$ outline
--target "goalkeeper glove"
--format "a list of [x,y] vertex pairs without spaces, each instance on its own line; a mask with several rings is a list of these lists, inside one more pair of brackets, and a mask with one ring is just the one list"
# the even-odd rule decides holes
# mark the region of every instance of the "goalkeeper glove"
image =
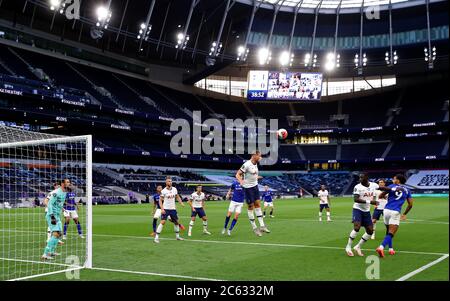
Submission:
[[51,215],[51,223],[52,225],[56,225],[57,223],[56,219],[54,215]]

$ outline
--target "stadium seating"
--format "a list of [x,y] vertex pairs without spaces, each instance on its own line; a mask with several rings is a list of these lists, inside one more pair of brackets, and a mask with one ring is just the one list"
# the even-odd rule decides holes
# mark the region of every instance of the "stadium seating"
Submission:
[[[191,183],[206,183],[213,184],[217,182],[207,178],[208,171],[200,172],[173,169],[169,167],[164,170],[153,168],[140,169],[137,165],[135,169],[127,168],[118,168],[112,166],[106,169],[113,172],[118,176],[114,178],[105,175],[105,168],[99,168],[94,166],[94,182],[97,187],[118,185],[139,193],[153,193],[158,185],[164,185],[166,176],[171,176],[174,184],[182,194],[191,194],[194,188],[185,184]],[[354,178],[350,172],[332,172],[293,172],[286,174],[279,172],[275,172],[264,176],[260,185],[268,185],[271,189],[275,190],[277,195],[297,195],[300,188],[314,195],[323,183],[326,185],[332,194],[341,195]],[[222,197],[226,194],[228,186],[205,185],[203,190],[209,193],[213,193]],[[233,174],[233,170],[225,173],[229,174]]]
[[185,118],[188,116],[181,111],[179,107],[175,106],[169,102],[167,100],[162,94],[153,88],[153,85],[148,82],[142,80],[136,79],[132,79],[128,77],[121,75],[115,75],[127,85],[138,92],[141,95],[149,98],[156,103],[158,109],[162,114],[166,116],[170,116],[178,118],[179,117]]
[[251,115],[242,102],[232,101],[226,101],[214,99],[209,97],[199,96],[202,100],[218,114],[222,114],[229,118],[239,118],[245,120]]
[[36,197],[45,197],[52,188],[54,183],[60,179],[59,176],[62,175],[70,180],[73,185],[78,189],[83,189],[86,184],[85,180],[75,176],[82,173],[79,168],[67,166],[68,167],[53,166],[49,167],[43,166],[30,166],[24,163],[16,162],[9,164],[0,164],[0,185],[4,195],[3,200],[7,200],[11,204],[15,204],[24,199],[33,199]]
[[440,155],[445,146],[446,141],[443,137],[442,139],[422,139],[400,140],[395,142],[393,146],[388,155],[393,157],[415,156]]
[[336,160],[336,157],[337,145],[302,145],[301,148],[305,156],[308,160]]
[[381,158],[389,143],[387,141],[382,143],[352,144],[343,144],[341,152],[341,159],[353,160],[356,159],[364,159]]
[[406,92],[400,104],[400,114],[394,118],[394,124],[409,124],[414,123],[443,121],[448,108],[444,110],[444,102],[449,100],[445,90],[441,88],[442,82],[438,82],[436,83],[427,84],[426,89],[411,89]]
[[196,97],[191,94],[186,93],[171,89],[162,86],[156,85],[152,85],[153,88],[181,106],[186,108],[191,111],[195,110],[200,111],[205,114],[209,111],[207,108],[200,103]]
[[[116,104],[107,97],[103,96],[88,83],[69,67],[69,64],[58,59],[32,52],[19,49],[14,49],[19,55],[25,59],[33,62],[34,67],[42,69],[49,76],[53,83],[60,87],[69,87],[88,92],[90,94],[103,104],[111,106],[116,106]],[[8,63],[13,70],[21,70],[21,62],[13,61]]]
[[[298,126],[305,129],[310,128],[337,127],[338,123],[329,119],[339,112],[348,117],[348,124],[343,125],[348,128],[379,126],[385,125],[388,120],[392,119],[391,126],[406,125],[421,122],[436,122],[443,121],[448,112],[444,104],[448,99],[440,81],[428,84],[426,89],[418,90],[401,88],[382,92],[378,94],[341,100],[316,103],[295,103],[291,104],[262,102],[253,103],[249,102],[219,100],[204,96],[196,96],[120,74],[115,74],[84,65],[72,63],[34,52],[7,46],[0,46],[1,61],[0,70],[6,74],[0,76],[1,83],[9,83],[31,89],[39,88],[52,93],[63,92],[66,97],[89,94],[103,105],[134,109],[139,112],[144,112],[176,118],[189,118],[192,111],[201,110],[204,118],[210,117],[214,113],[225,117],[245,119],[252,115],[258,117],[279,119],[279,127],[288,127],[287,116],[294,115],[306,117]],[[325,162],[330,160],[361,161],[382,157],[387,151],[387,158],[401,158],[405,156],[424,157],[430,155],[441,155],[445,150],[445,135],[425,139],[403,138],[387,136],[374,138],[374,143],[344,143],[338,146],[339,138],[331,137],[331,144],[323,145],[280,145],[279,156],[282,160],[311,161]],[[58,116],[65,116],[88,122],[102,122],[106,124],[130,125],[160,132],[167,129],[167,124],[162,125],[161,121],[151,121],[127,116],[123,118],[103,111],[87,112],[80,110],[64,110],[56,106],[49,106],[42,110],[41,103],[15,102],[15,108],[24,112],[52,114]],[[139,135],[119,135],[102,132],[94,133],[94,146],[111,148],[153,152],[163,157],[170,153],[168,137],[148,139]],[[34,68],[40,68],[50,77],[48,81],[37,79],[28,65],[31,61]],[[104,87],[111,95],[103,95],[94,86]],[[350,140],[355,141],[360,138],[356,133]],[[139,96],[148,97],[148,101],[143,100]],[[397,114],[391,111],[395,106]],[[386,141],[392,138],[392,144]]]
[[290,146],[281,146],[279,150],[279,157],[284,160],[301,160],[300,153],[299,155],[298,148],[299,146],[292,145]]
[[307,122],[311,122],[323,124],[329,124],[330,120],[330,116],[338,113],[338,102],[324,102],[322,103],[305,103],[293,104],[296,115],[303,116]]
[[280,194],[291,194],[297,195],[300,189],[301,188],[313,195],[316,195],[322,184],[326,186],[332,195],[342,195],[347,187],[351,183],[352,177],[349,172],[311,172],[309,173],[297,173],[283,174],[278,176],[264,177],[261,181],[263,185],[267,185],[271,188],[276,190]]
[[345,114],[349,116],[348,124],[354,127],[362,127],[381,126],[386,124],[389,109],[394,107],[399,94],[398,90],[393,92],[385,92],[381,98],[379,94],[362,98],[349,99],[342,102],[343,103],[342,114]]
[[[167,116],[187,118],[189,114],[184,109],[189,111],[200,110],[207,115],[213,113],[222,114],[230,118],[246,118],[253,114],[259,117],[270,118],[278,118],[281,126],[287,126],[286,116],[294,114],[304,116],[306,121],[300,126],[307,127],[325,127],[336,126],[335,122],[330,122],[330,116],[338,114],[338,101],[315,103],[294,103],[291,107],[287,104],[279,103],[249,103],[245,105],[240,102],[218,100],[202,96],[195,96],[133,78],[100,70],[95,68],[68,62],[22,49],[0,46],[0,52],[3,64],[19,76],[34,80],[38,79],[18,56],[28,62],[32,62],[34,68],[41,68],[50,78],[50,82],[55,84],[57,89],[63,88],[68,92],[82,94],[87,92],[104,105],[115,107],[119,106],[150,113],[160,113]],[[427,90],[419,91],[407,91],[403,92],[397,90],[384,92],[383,96],[375,95],[343,100],[341,113],[348,116],[348,127],[363,127],[384,125],[391,114],[390,109],[396,105],[397,100],[401,100],[398,108],[399,114],[394,114],[393,124],[408,124],[419,122],[442,121],[445,115],[444,104],[447,99],[445,93],[436,86],[440,83],[430,84]],[[105,88],[112,95],[104,95],[92,85]],[[155,106],[139,98],[144,95],[154,102]],[[9,71],[0,64],[0,71],[5,74],[11,75]],[[419,100],[427,99],[426,105]],[[419,97],[410,97],[417,94],[418,92]]]
[[[249,103],[248,106],[253,111],[256,116],[263,118],[279,119],[278,120],[280,127],[287,127],[287,121],[286,116],[292,115],[289,108],[289,104],[277,103],[272,104],[270,103],[266,104],[254,103]],[[268,111],[270,113],[268,116]]]
[[[5,64],[11,70],[16,74],[10,74],[11,75],[15,75],[30,79],[37,79],[36,77],[31,71],[25,63],[18,58],[12,51],[15,51],[16,49],[1,45],[0,46],[0,57],[4,65]],[[9,74],[10,73],[9,72],[5,70],[5,74]]]

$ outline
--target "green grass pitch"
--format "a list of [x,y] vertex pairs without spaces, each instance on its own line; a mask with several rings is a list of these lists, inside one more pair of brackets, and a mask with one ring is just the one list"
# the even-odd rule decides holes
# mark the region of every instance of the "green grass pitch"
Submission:
[[[376,240],[368,241],[364,246],[366,257],[347,257],[344,250],[351,227],[352,198],[332,198],[331,204],[333,222],[318,222],[318,199],[275,200],[275,218],[266,218],[265,221],[272,233],[257,237],[252,233],[245,208],[231,237],[220,235],[229,202],[208,202],[206,208],[211,236],[202,235],[202,222],[197,219],[191,239],[187,237],[187,233],[181,232],[186,241],[175,241],[172,223],[167,223],[161,236],[161,244],[155,244],[149,236],[151,229],[151,204],[136,205],[96,206],[93,212],[93,270],[80,270],[80,280],[187,280],[191,279],[242,280],[366,280],[366,270],[372,262],[366,263],[368,256],[377,254],[373,251],[384,237],[384,226],[379,222]],[[406,222],[402,223],[393,244],[398,253],[380,260],[380,280],[396,280],[449,254],[449,198],[415,198],[414,206]],[[408,278],[408,280],[449,280],[449,260],[447,258]],[[187,226],[189,222],[190,210],[188,206],[181,208],[178,204],[178,211],[182,223]],[[36,278],[32,280],[66,280],[66,275],[63,273]],[[57,250],[69,248],[75,239],[75,228],[72,223],[68,243]],[[362,229],[355,242],[360,240]]]

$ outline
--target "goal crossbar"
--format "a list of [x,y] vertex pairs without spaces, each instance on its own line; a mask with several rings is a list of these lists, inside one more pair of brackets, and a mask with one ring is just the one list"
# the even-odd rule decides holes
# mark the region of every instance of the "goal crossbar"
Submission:
[[80,140],[84,140],[88,143],[89,140],[92,141],[92,136],[90,135],[86,135],[84,136],[76,136],[68,137],[54,138],[50,138],[31,140],[15,142],[0,143],[0,149],[15,147],[21,147],[25,146],[38,145],[53,144],[62,143],[79,142]]

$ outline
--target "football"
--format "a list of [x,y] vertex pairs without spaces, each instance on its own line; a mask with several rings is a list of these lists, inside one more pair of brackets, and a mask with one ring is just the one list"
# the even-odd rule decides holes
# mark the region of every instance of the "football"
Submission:
[[277,135],[280,140],[285,140],[287,138],[288,134],[287,130],[283,129],[280,129],[277,131]]

